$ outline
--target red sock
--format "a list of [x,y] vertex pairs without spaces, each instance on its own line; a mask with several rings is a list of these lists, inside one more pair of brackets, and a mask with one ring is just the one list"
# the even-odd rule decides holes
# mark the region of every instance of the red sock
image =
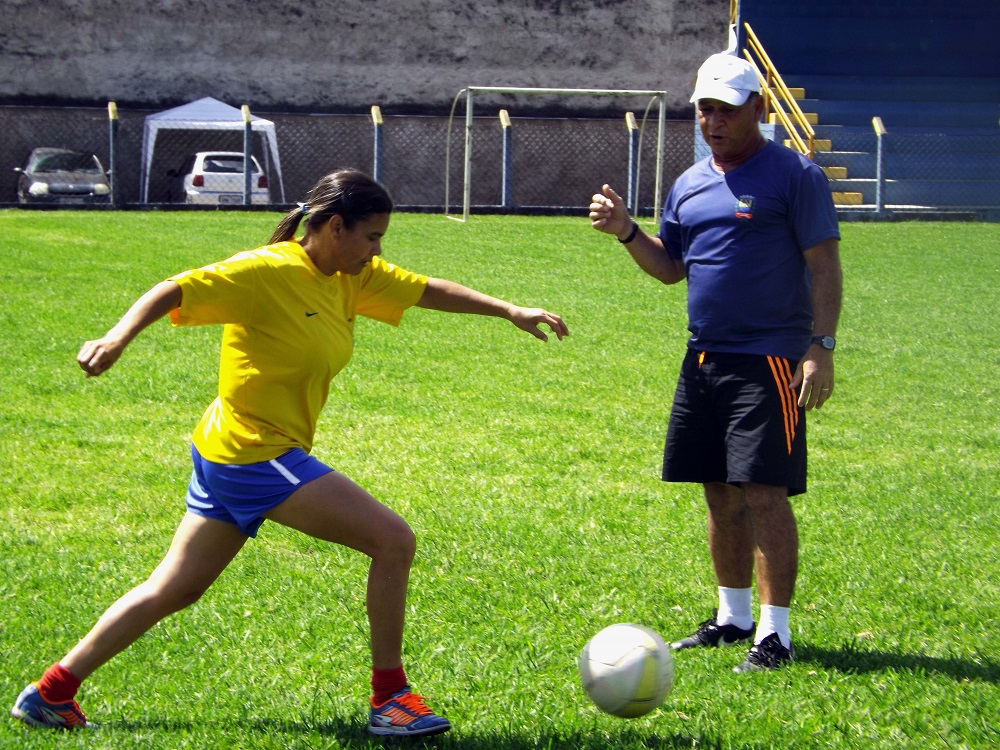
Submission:
[[373,692],[372,701],[373,705],[380,705],[386,701],[395,693],[407,686],[407,679],[402,665],[393,669],[381,669],[373,668],[371,681]]
[[43,699],[51,703],[63,703],[72,700],[80,687],[81,683],[69,670],[57,662],[46,670],[42,677],[37,683],[39,692]]

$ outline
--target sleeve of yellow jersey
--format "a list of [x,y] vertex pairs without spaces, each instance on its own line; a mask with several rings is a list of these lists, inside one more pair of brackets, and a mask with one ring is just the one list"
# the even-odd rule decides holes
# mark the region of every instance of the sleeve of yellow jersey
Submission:
[[255,298],[254,287],[257,281],[256,261],[253,255],[248,252],[237,254],[228,259],[197,269],[182,272],[170,278],[182,287],[182,304],[170,312],[170,321],[174,326],[191,325],[222,324],[247,320],[248,308]]
[[419,301],[428,282],[426,275],[412,273],[385,261],[376,256],[361,274],[360,287],[356,312],[370,318],[393,325],[399,325],[404,311]]

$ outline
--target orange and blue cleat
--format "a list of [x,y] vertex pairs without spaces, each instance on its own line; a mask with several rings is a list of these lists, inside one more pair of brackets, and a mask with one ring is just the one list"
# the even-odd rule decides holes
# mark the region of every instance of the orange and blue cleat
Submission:
[[38,689],[37,683],[31,683],[19,695],[11,711],[12,716],[32,726],[59,729],[97,728],[95,724],[89,723],[75,700],[59,703],[50,703],[43,698]]
[[451,728],[450,721],[433,713],[425,704],[422,697],[411,692],[409,688],[405,687],[391,696],[388,700],[379,705],[371,704],[370,718],[368,730],[373,735],[412,736],[427,736],[446,732]]

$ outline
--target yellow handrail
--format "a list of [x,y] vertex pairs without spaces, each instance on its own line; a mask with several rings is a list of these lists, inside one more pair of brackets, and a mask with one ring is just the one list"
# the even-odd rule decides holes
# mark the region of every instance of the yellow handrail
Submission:
[[[744,55],[755,67],[765,93],[765,119],[772,108],[779,121],[788,132],[794,147],[809,158],[813,159],[815,133],[801,109],[763,48],[759,40],[748,23],[743,23],[747,33],[747,46],[744,50]],[[754,54],[761,62],[766,72],[762,74],[754,58]],[[782,100],[788,107],[789,115],[782,105]],[[799,134],[800,127],[805,136]],[[777,89],[778,95],[773,90]]]

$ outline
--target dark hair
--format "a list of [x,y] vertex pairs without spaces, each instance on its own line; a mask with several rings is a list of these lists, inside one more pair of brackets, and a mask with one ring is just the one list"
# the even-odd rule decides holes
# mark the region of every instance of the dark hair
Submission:
[[304,221],[306,236],[312,227],[321,225],[335,214],[341,217],[347,229],[351,229],[358,221],[375,214],[389,214],[393,208],[393,202],[388,192],[382,185],[360,170],[345,168],[330,173],[317,182],[309,192],[305,203],[292,209],[279,223],[269,241],[273,244],[293,239],[300,223]]

